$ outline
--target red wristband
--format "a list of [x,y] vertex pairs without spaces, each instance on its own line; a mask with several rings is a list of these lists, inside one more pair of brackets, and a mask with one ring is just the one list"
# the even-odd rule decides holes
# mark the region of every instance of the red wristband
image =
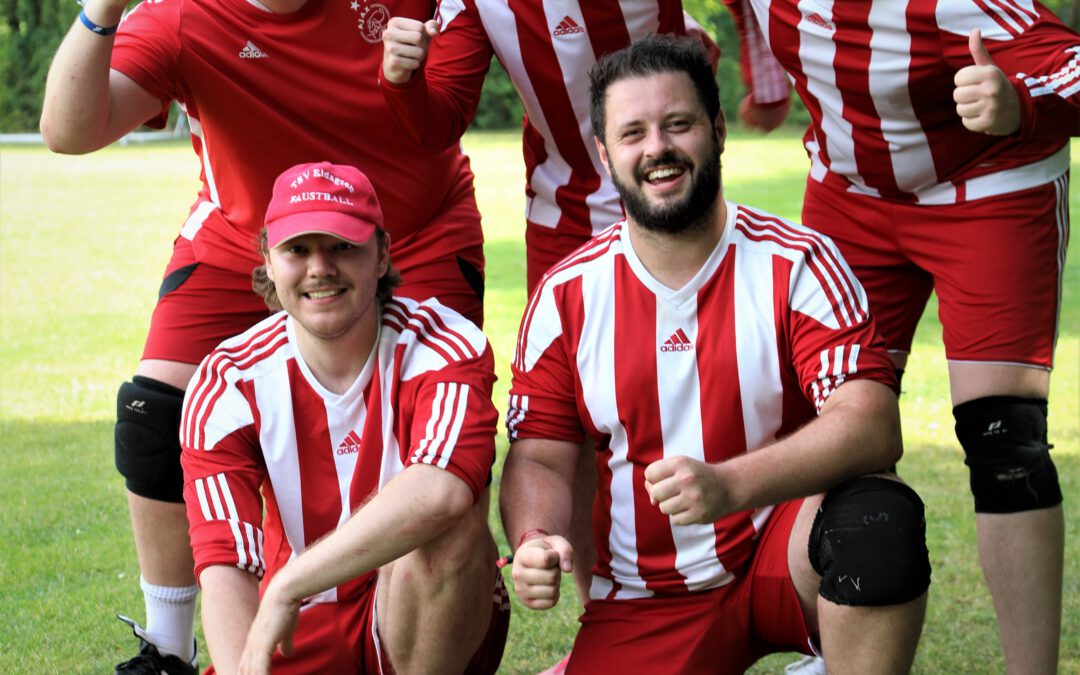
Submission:
[[518,541],[517,548],[519,548],[529,539],[535,537],[533,535],[550,536],[549,532],[540,528],[535,528],[528,530],[522,534]]

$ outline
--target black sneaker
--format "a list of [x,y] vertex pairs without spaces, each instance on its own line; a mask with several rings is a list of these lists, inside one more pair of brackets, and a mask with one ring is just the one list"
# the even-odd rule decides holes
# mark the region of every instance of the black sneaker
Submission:
[[162,655],[155,645],[146,640],[145,629],[133,620],[125,616],[117,615],[120,620],[131,627],[135,636],[139,638],[139,653],[133,658],[117,665],[115,669],[115,675],[198,675],[198,663],[197,642],[194,646],[194,655],[189,663],[175,655],[169,654]]

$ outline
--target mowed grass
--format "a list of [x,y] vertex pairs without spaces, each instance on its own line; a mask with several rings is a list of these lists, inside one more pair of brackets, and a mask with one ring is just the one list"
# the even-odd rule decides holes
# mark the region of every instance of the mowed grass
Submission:
[[[0,673],[106,672],[134,652],[134,638],[113,616],[117,611],[143,617],[122,480],[112,466],[112,434],[116,386],[134,371],[162,270],[197,187],[198,165],[186,144],[113,147],[88,157],[59,157],[39,148],[0,148],[0,472],[0,597],[6,601],[6,629],[0,632]],[[904,382],[903,410],[906,450],[900,471],[925,499],[934,576],[928,618],[915,668],[918,673],[995,673],[1003,670],[991,605],[979,572],[964,457],[954,438],[939,323],[933,302],[924,317]],[[524,301],[523,176],[517,132],[467,135],[464,144],[472,159],[487,240],[486,326],[499,366],[494,403],[504,410],[510,358]],[[1080,672],[1080,511],[1076,498],[1080,482],[1080,268],[1073,254],[1065,277],[1065,298],[1051,398],[1051,439],[1066,498],[1067,539],[1061,672]],[[724,157],[726,196],[797,220],[807,166],[796,133],[770,137],[732,135]],[[568,582],[559,608],[546,613],[530,612],[516,604],[503,672],[533,673],[553,663],[570,648],[580,607]],[[784,655],[761,661],[753,672],[777,673],[792,657]],[[504,553],[509,551],[494,512],[491,521]],[[1080,213],[1080,191],[1072,187],[1073,219]],[[497,479],[507,443],[500,434]]]

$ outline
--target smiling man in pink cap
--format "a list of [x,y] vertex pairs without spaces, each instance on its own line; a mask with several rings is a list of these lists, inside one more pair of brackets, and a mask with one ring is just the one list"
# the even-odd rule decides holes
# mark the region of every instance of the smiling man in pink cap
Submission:
[[509,619],[509,605],[495,567],[496,551],[487,523],[487,484],[494,456],[493,355],[485,337],[470,321],[432,299],[421,303],[391,295],[398,278],[389,261],[389,240],[371,183],[358,169],[322,162],[291,167],[276,179],[260,243],[264,264],[253,275],[254,287],[278,313],[222,344],[202,362],[187,391],[181,425],[186,502],[197,577],[203,590],[203,624],[216,672],[309,672],[360,673],[495,672],[500,659]]

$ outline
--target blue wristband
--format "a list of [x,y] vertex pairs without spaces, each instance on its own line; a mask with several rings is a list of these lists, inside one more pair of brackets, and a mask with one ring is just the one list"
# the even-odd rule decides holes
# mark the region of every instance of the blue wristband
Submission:
[[79,13],[79,19],[85,27],[96,34],[104,36],[108,36],[113,34],[117,31],[119,24],[111,27],[100,26],[89,19],[84,10]]

